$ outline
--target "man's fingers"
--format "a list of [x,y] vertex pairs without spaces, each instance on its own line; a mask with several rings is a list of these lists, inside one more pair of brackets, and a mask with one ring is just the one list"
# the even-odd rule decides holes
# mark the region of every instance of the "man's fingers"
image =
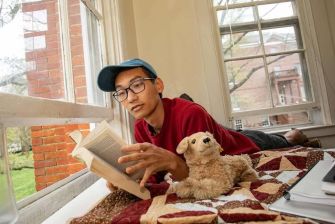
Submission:
[[131,153],[136,152],[145,151],[149,148],[153,146],[149,143],[136,143],[138,144],[134,144],[123,146],[121,149],[122,151],[126,153]]
[[137,152],[135,153],[133,153],[128,155],[122,156],[118,159],[118,163],[125,163],[135,161],[142,160],[148,157],[147,153]]
[[145,184],[149,178],[153,173],[153,170],[151,168],[147,168],[145,171],[144,175],[140,183],[140,187],[145,187]]
[[140,162],[134,165],[130,166],[126,168],[126,172],[127,174],[131,174],[139,171],[148,167],[150,163],[148,162],[143,162],[145,161],[141,162]]

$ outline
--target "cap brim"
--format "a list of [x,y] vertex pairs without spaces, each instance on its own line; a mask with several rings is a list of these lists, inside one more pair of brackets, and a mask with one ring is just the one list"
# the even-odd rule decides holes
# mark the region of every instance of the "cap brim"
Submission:
[[112,66],[107,66],[102,69],[99,73],[98,77],[97,82],[99,88],[104,91],[109,92],[115,91],[115,79],[118,74],[123,70],[128,68],[132,68],[139,67],[138,65],[131,66],[131,65],[122,66],[122,65],[114,65]]

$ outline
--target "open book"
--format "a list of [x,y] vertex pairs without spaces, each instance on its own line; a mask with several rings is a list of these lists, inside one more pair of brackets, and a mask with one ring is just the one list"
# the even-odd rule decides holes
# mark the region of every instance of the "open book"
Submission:
[[132,175],[127,175],[125,171],[126,169],[132,163],[120,164],[117,161],[120,156],[124,155],[120,148],[126,144],[112,129],[110,125],[105,121],[103,121],[84,138],[80,132],[81,131],[75,131],[69,134],[77,144],[71,155],[85,162],[89,170],[100,176],[110,182],[115,186],[120,188],[142,199],[150,199],[150,192],[145,188],[141,188],[139,184],[136,180],[143,176],[143,172],[139,172]]

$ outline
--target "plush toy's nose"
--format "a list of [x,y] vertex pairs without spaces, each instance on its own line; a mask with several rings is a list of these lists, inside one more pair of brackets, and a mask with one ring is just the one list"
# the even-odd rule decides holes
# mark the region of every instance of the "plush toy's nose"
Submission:
[[210,138],[209,137],[205,137],[207,138],[203,139],[203,142],[206,143],[210,142]]

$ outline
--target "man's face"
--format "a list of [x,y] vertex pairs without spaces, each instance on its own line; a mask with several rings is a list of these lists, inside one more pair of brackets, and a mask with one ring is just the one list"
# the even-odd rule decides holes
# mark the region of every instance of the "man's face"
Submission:
[[[157,107],[160,100],[159,94],[163,89],[163,85],[161,80],[158,77],[154,82],[151,80],[147,80],[143,81],[145,86],[144,90],[136,94],[132,92],[132,91],[128,89],[128,98],[121,102],[121,103],[136,119],[147,118],[154,112]],[[120,72],[115,80],[115,84],[116,90],[125,89],[129,87],[129,85],[142,78],[146,78],[150,77],[146,74],[144,69],[140,67]]]

